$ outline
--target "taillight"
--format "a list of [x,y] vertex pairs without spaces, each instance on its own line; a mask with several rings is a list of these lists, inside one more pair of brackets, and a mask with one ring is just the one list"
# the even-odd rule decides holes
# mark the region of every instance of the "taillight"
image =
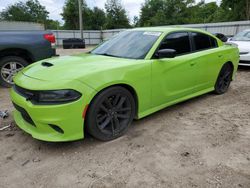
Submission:
[[55,43],[56,41],[55,36],[52,34],[44,34],[44,38],[50,42],[51,43]]

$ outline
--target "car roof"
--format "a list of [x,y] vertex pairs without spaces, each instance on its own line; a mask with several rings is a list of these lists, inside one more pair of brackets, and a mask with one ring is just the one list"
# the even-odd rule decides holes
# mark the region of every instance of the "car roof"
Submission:
[[212,35],[210,34],[212,33],[209,33],[203,30],[199,29],[190,28],[175,26],[176,27],[170,26],[160,26],[156,27],[145,27],[135,28],[131,30],[147,31],[155,31],[162,32],[166,33],[176,31],[189,31],[200,32],[208,34]]

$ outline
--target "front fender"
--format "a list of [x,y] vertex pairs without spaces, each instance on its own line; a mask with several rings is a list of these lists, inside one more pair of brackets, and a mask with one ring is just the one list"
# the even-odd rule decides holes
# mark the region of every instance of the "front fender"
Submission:
[[83,82],[87,85],[92,88],[98,93],[105,89],[106,88],[117,85],[126,85],[132,88],[135,92],[137,96],[138,102],[138,114],[139,114],[144,111],[145,111],[151,107],[151,61],[143,61],[143,63],[127,67],[109,70],[102,72],[100,72],[82,77],[79,81]]

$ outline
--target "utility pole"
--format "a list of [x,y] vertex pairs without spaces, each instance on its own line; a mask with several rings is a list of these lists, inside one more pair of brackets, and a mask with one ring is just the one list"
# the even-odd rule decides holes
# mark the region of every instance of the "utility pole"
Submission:
[[83,25],[82,10],[82,0],[78,0],[79,8],[79,25],[80,29],[81,39],[83,39]]

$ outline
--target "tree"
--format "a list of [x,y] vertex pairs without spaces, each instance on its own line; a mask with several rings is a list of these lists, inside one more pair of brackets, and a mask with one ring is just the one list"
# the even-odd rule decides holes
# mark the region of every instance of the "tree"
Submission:
[[133,22],[132,26],[134,27],[138,27],[139,25],[139,20],[138,16],[134,16],[133,18]]
[[[81,0],[83,1],[82,5],[83,23],[83,29],[87,30],[88,29],[100,29],[104,27],[106,19],[105,13],[103,10],[96,7],[94,7],[92,11],[87,5],[85,1],[86,0]],[[63,13],[61,14],[65,22],[63,27],[65,28],[63,29],[68,29],[72,30],[79,29],[79,9],[78,0],[66,0],[65,4],[63,8]]]
[[140,19],[140,25],[143,26],[149,26],[177,24],[181,24],[188,23],[189,21],[190,14],[189,7],[193,5],[196,2],[193,0],[146,0],[144,4],[143,4],[141,8]]
[[9,6],[4,10],[0,13],[1,20],[12,21],[20,21],[35,22],[45,24],[48,17],[49,12],[45,9],[45,7],[40,4],[38,0],[29,0],[25,2],[20,1],[14,4]]
[[[66,0],[63,9],[63,13],[61,14],[63,18],[64,22],[65,21],[64,25],[64,29],[69,29],[73,30],[75,29],[79,29],[79,9],[78,0]],[[89,17],[89,15],[90,9],[88,8],[86,3],[85,0],[81,0],[83,1],[82,6],[83,20],[84,18],[83,24],[84,30],[88,26],[86,22],[86,21]]]
[[[162,20],[157,23],[156,22],[152,20],[158,19],[154,17],[158,14],[157,18],[158,17],[160,16],[158,15],[165,11],[165,5],[164,0],[146,0],[144,4],[142,5],[140,14],[140,18],[139,23],[140,21],[140,26],[152,26],[159,25],[162,21]],[[166,20],[165,14],[164,14],[162,19],[165,21],[163,21],[164,23],[162,24],[165,24]],[[158,13],[159,11],[160,13]]]
[[126,13],[126,10],[122,7],[121,2],[120,0],[107,0],[105,4],[106,13],[107,15],[106,28],[109,29],[127,28],[130,27],[129,21],[128,17]]
[[231,21],[248,20],[250,19],[250,4],[249,0],[222,0],[221,7],[223,10],[224,8],[224,15],[227,19],[227,20]]
[[201,1],[201,2],[191,7],[189,7],[190,11],[190,14],[189,23],[209,23],[213,22],[224,21],[222,17],[220,17],[221,13],[220,11],[221,11],[220,7],[215,3],[217,2],[206,3],[203,1]]
[[246,19],[249,20],[250,20],[250,4],[249,0],[246,0]]
[[94,7],[92,11],[91,9],[90,19],[91,17],[90,22],[91,20],[90,26],[91,24],[91,29],[96,30],[98,30],[105,29],[106,17],[105,12],[101,9],[97,8],[99,7]]
[[49,19],[46,21],[46,29],[57,30],[62,28],[60,22],[58,21],[53,20]]

